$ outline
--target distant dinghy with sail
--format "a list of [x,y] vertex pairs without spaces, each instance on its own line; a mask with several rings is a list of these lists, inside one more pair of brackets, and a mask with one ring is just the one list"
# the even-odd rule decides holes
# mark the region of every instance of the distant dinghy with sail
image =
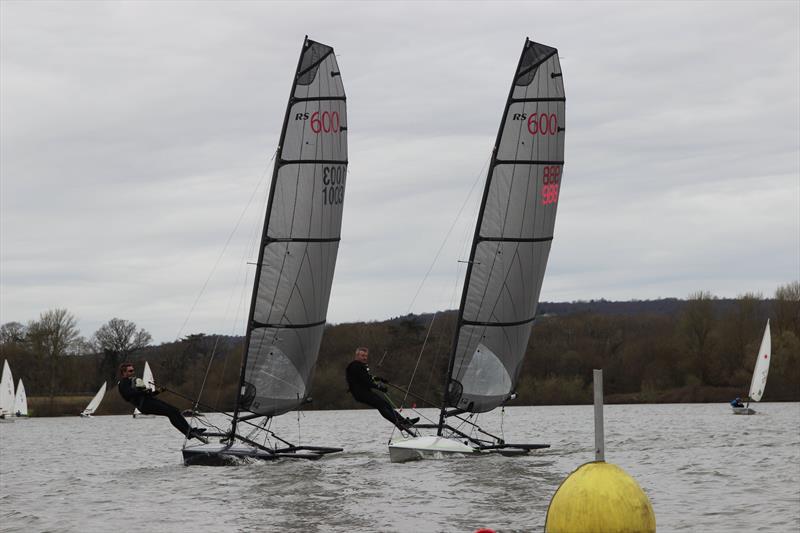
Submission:
[[[146,360],[145,362],[142,379],[147,389],[151,391],[155,391],[155,383],[151,368]],[[134,408],[133,417],[138,419],[155,418],[155,415],[147,414],[142,413],[138,408]]]
[[769,321],[768,319],[757,356],[748,396],[746,404],[742,406],[737,406],[732,403],[733,414],[744,415],[749,415],[756,414],[756,411],[749,406],[749,402],[759,402],[763,395],[767,380],[771,358],[771,337]]
[[2,375],[0,378],[0,421],[9,422],[13,422],[15,395],[13,376],[7,360],[4,360]]
[[98,409],[105,395],[106,391],[107,384],[105,381],[92,399],[87,406],[79,415],[83,418],[89,418],[93,417],[94,412]]
[[550,447],[545,444],[511,444],[479,428],[472,415],[491,411],[513,398],[535,315],[553,235],[564,157],[565,96],[557,49],[526,39],[509,94],[492,156],[470,253],[446,379],[444,397],[438,423],[416,424],[415,429],[435,429],[437,434],[393,439],[389,444],[391,462],[397,462],[454,455],[474,455],[492,452],[507,455],[523,455],[534,449]]
[[340,237],[347,165],[347,133],[346,98],[335,54],[332,47],[305,38],[295,74],[277,151],[256,269],[242,362],[238,396],[229,431],[204,434],[210,438],[220,437],[219,443],[197,444],[187,442],[182,450],[186,465],[214,465],[235,464],[243,460],[271,460],[283,458],[318,459],[341,448],[295,445],[279,437],[268,428],[272,418],[297,409],[309,400],[311,381],[323,333]]
[[28,408],[27,397],[24,385],[22,379],[19,379],[18,384],[16,391],[14,405],[14,415],[18,418],[23,418],[28,417]]

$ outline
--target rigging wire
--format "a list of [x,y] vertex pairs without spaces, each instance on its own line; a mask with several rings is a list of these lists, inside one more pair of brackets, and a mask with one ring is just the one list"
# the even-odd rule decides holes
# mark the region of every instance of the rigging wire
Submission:
[[[222,250],[212,268],[202,287],[191,306],[186,318],[176,334],[176,341],[178,341],[191,316],[199,301],[205,292],[210,281],[216,271],[243,219],[254,199],[266,174],[270,167],[268,166],[262,174],[245,207],[240,214],[239,217],[229,235]],[[277,148],[270,161],[274,163],[274,159]]]
[[[410,303],[406,314],[410,314],[412,308],[422,288],[436,264],[441,253],[449,239],[471,197],[491,158],[490,156],[484,162],[480,170],[477,174],[467,194],[443,239],[434,257],[416,291]],[[406,392],[403,399],[404,405],[420,363],[434,324],[439,312],[435,312],[427,329],[425,338],[416,361],[411,377],[406,388]],[[386,350],[378,365],[380,367],[389,350]],[[394,427],[390,436],[390,441],[397,429],[398,428]],[[430,377],[429,379],[428,388],[430,385]]]
[[[183,330],[190,319],[191,315],[217,269],[241,223],[244,218],[263,183],[271,165],[268,165],[263,171],[252,192],[245,207],[240,214],[233,228],[229,234],[224,246],[194,302],[176,337],[176,342],[180,337]],[[192,411],[192,421],[198,418],[195,415],[201,399],[219,346],[220,336],[217,334],[198,394],[193,404]],[[234,296],[231,292],[225,309],[224,316],[228,316],[230,312],[230,307]],[[274,165],[274,159],[278,149],[276,149],[269,161]],[[219,405],[219,396],[222,388],[218,388],[217,405]],[[238,309],[236,314],[238,318]]]
[[[422,288],[436,265],[442,252],[458,222],[479,182],[484,173],[484,171],[491,160],[491,156],[485,160],[476,175],[469,190],[445,235],[427,271],[423,277],[408,307],[406,314],[410,314],[413,307]],[[425,337],[414,365],[414,369],[409,380],[403,400],[404,405],[407,398],[418,369],[423,354],[435,322],[440,312],[436,311],[433,316],[426,332]],[[426,390],[430,387],[433,372],[430,373]],[[386,351],[378,364],[379,369],[388,352]],[[398,428],[394,428],[389,438],[391,440]],[[458,281],[456,281],[456,288],[458,285]],[[415,408],[414,412],[418,412]]]
[[484,163],[473,182],[471,187],[459,210],[444,237],[440,246],[413,297],[410,303],[406,314],[409,314],[420,292],[431,272],[435,266],[443,249],[467,204],[479,180],[483,175],[485,169],[491,159],[490,156]]

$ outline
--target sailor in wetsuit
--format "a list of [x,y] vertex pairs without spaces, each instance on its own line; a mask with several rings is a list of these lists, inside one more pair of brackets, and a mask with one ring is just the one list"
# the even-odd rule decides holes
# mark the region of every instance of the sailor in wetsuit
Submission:
[[135,377],[134,364],[126,362],[119,366],[120,378],[118,385],[119,392],[123,399],[138,408],[142,413],[166,416],[175,428],[190,439],[195,438],[206,441],[202,435],[206,428],[192,428],[177,408],[154,397],[164,389],[150,390],[143,380]]
[[367,365],[368,349],[363,346],[356,349],[354,360],[348,366],[346,370],[346,379],[351,393],[355,400],[376,408],[385,419],[393,423],[399,430],[408,431],[420,418],[408,419],[396,412],[385,396],[376,394],[373,389],[383,392],[387,392],[386,380],[372,376]]

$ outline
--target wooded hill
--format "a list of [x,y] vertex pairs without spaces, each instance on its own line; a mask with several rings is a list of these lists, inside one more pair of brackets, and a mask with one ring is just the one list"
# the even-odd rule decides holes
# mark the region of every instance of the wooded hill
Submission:
[[[537,405],[591,403],[592,368],[603,368],[606,402],[688,402],[721,401],[747,394],[757,352],[768,317],[771,321],[773,360],[763,401],[800,401],[800,283],[793,283],[779,290],[775,299],[766,300],[747,295],[736,299],[717,299],[701,292],[686,300],[669,299],[625,302],[596,301],[565,303],[541,302],[522,369],[515,405]],[[332,409],[363,408],[349,397],[343,373],[357,346],[369,346],[371,371],[404,388],[408,386],[416,398],[424,398],[435,404],[440,400],[456,316],[455,310],[433,314],[409,315],[378,322],[337,324],[326,326],[312,387],[313,400],[307,409]],[[236,392],[242,349],[242,338],[195,334],[180,341],[142,348],[128,354],[113,354],[116,362],[122,358],[136,362],[138,373],[147,359],[159,384],[191,399],[202,389],[201,403],[211,409],[232,410]],[[45,357],[24,339],[4,339],[1,356],[8,359],[16,378],[22,377],[37,415],[60,414],[65,408],[59,396],[91,395],[104,380],[115,383],[109,352],[51,358],[55,365],[54,401],[36,397],[48,395],[52,368]],[[126,413],[131,410],[111,389],[98,414]],[[167,392],[163,398],[183,408],[190,402]],[[422,399],[410,399],[406,404],[426,405]],[[399,401],[403,396],[395,391],[392,396]],[[76,414],[71,404],[66,414]]]

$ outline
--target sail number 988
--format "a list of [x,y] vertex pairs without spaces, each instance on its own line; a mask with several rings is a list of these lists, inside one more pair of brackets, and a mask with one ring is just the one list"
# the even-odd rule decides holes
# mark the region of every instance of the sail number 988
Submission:
[[342,204],[344,197],[344,192],[346,176],[346,168],[343,166],[325,166],[323,169],[323,183],[324,187],[322,190],[323,205],[337,205]]
[[548,205],[557,203],[559,195],[559,190],[562,170],[562,166],[545,166],[543,169],[543,184],[541,192],[542,205]]

